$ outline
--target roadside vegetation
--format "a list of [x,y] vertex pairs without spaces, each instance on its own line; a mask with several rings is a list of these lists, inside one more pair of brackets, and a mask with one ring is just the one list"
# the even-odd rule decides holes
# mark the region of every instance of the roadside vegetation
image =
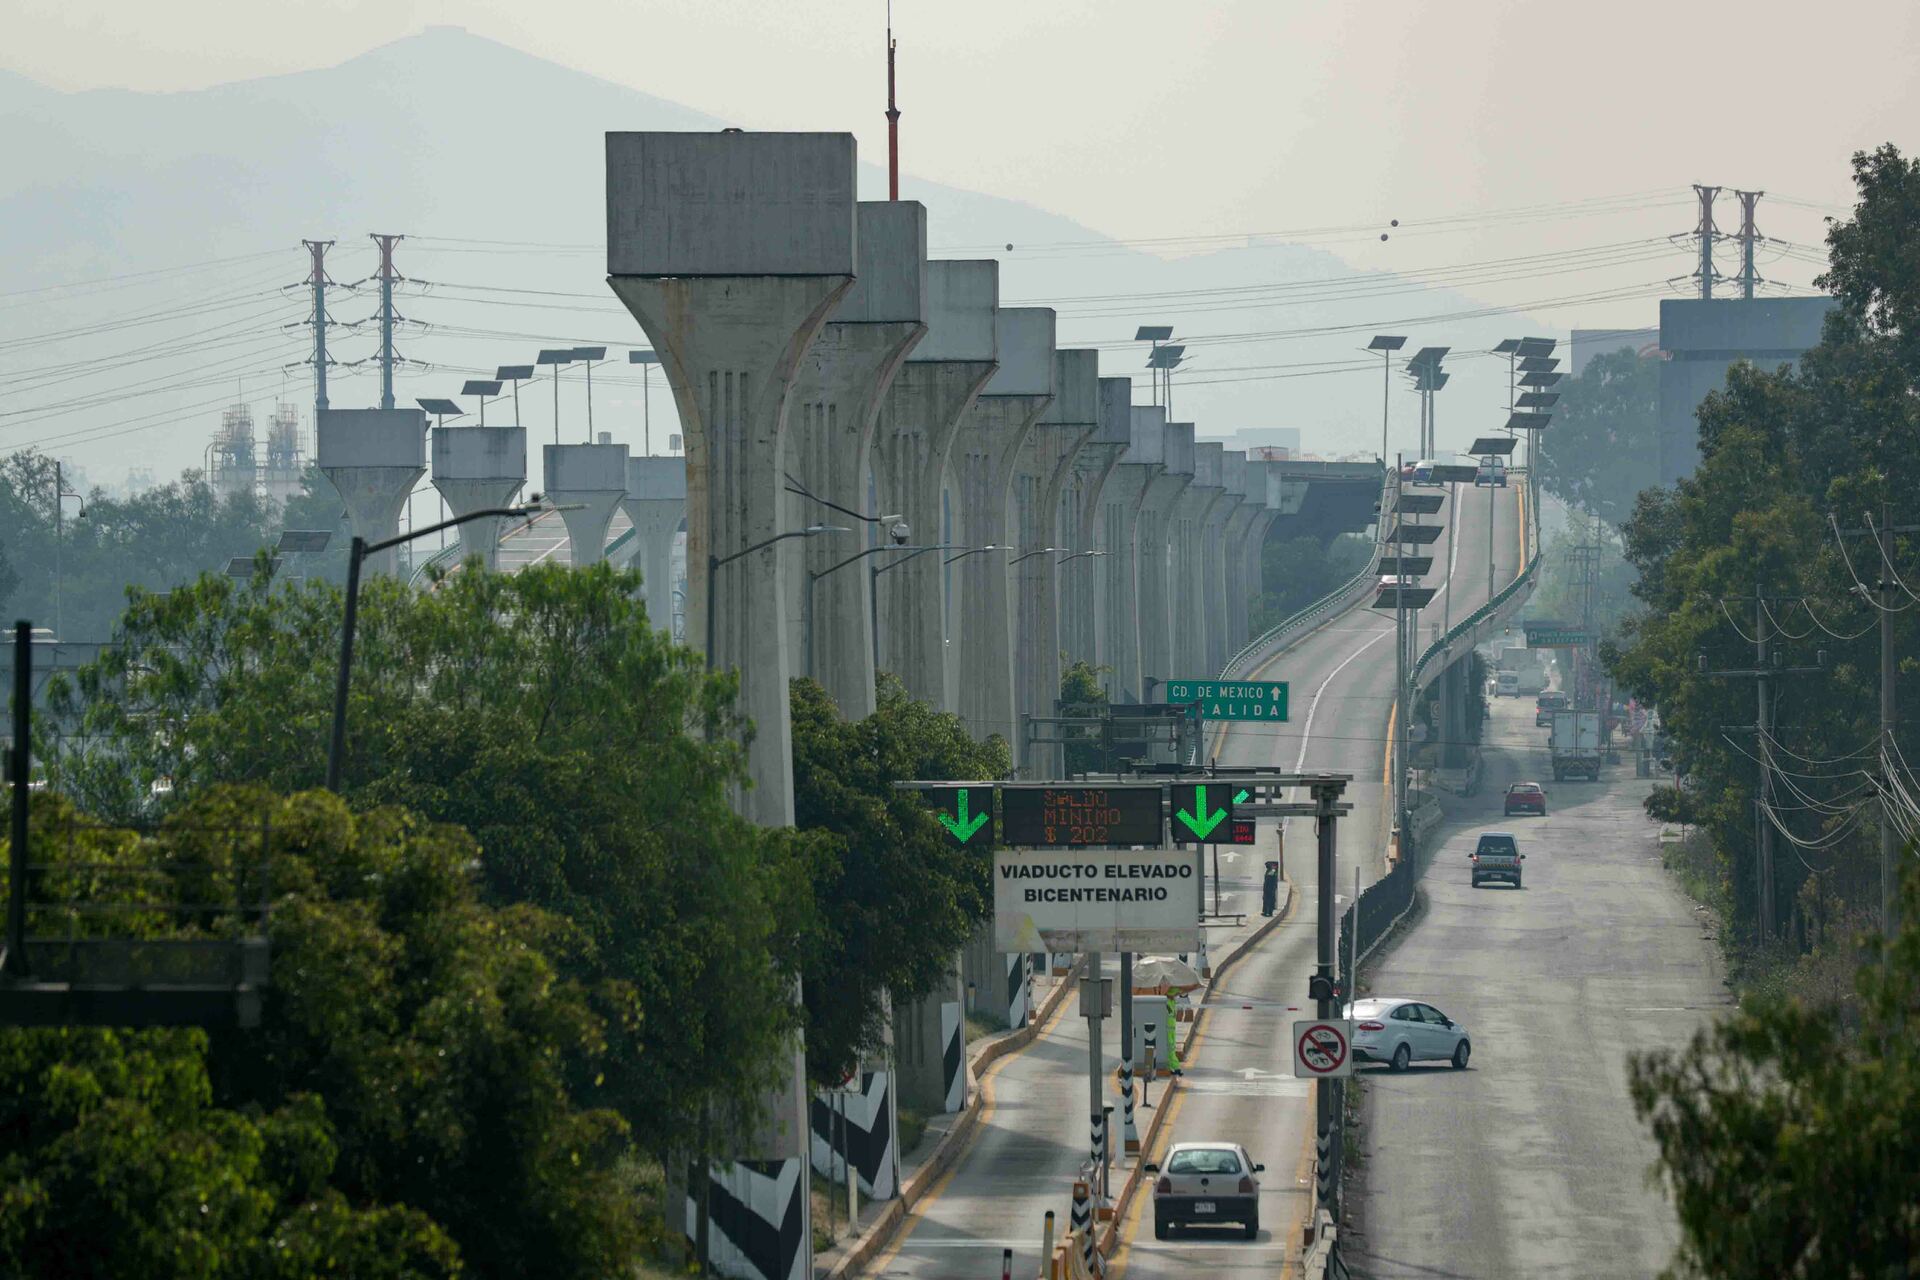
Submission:
[[[343,1259],[341,1275],[622,1275],[656,1252],[664,1233],[662,1169],[680,1160],[728,1156],[754,1121],[796,1032],[805,1032],[810,1077],[825,1084],[880,1052],[888,1003],[923,996],[989,908],[987,863],[952,849],[901,778],[998,777],[1007,755],[883,680],[877,713],[850,724],[811,681],[793,687],[797,828],[765,831],[733,814],[752,731],[734,711],[737,683],[648,623],[635,573],[601,567],[450,576],[430,593],[378,578],[363,584],[343,795],[312,791],[323,777],[342,604],[332,583],[205,575],[164,595],[137,590],[97,662],[57,682],[37,729],[52,798],[37,809],[115,825],[120,857],[151,858],[195,826],[271,827],[276,861],[268,933],[275,951],[262,1028],[239,1033],[0,1030],[0,1078],[14,1102],[8,1197],[0,1198],[0,1257],[71,1256],[61,1275],[308,1275],[317,1268],[264,1269],[240,1242],[257,1234]],[[206,1201],[203,1243],[169,1253],[173,1219],[188,1195]],[[181,895],[238,885],[173,885]]]

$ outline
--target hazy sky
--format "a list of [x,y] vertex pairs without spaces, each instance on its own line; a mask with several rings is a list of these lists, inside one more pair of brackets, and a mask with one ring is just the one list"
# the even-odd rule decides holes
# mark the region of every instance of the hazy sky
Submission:
[[[1847,199],[1847,152],[1890,139],[1919,146],[1920,78],[1914,75],[1920,8],[1910,0],[1727,0],[1613,0],[1609,3],[1300,4],[1282,0],[898,0],[905,167],[925,177],[1033,202],[1125,239],[1370,226],[1401,217],[1409,231],[1385,247],[1367,230],[1322,239],[1363,267],[1474,260],[1688,230],[1692,209],[1670,201],[1693,180],[1769,189],[1761,230],[1805,244],[1819,241],[1819,213],[1776,198],[1831,204]],[[884,157],[883,0],[340,0],[299,4],[275,0],[11,0],[0,64],[62,88],[176,89],[326,65],[433,23],[456,24],[561,63],[758,128],[854,129],[866,157]],[[1423,218],[1658,191],[1639,212],[1430,229],[1432,242],[1411,238]],[[1785,263],[1776,275],[1803,284],[1814,270]],[[1738,218],[1723,201],[1723,229]]]

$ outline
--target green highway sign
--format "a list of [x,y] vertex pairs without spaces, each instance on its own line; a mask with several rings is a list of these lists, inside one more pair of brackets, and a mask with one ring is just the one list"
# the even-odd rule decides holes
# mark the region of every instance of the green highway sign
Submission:
[[994,844],[993,803],[995,787],[989,783],[983,785],[927,788],[922,794],[955,846],[965,848],[991,848]]
[[1288,717],[1289,685],[1285,682],[1258,682],[1211,680],[1171,680],[1164,685],[1167,702],[1171,704],[1197,703],[1202,719],[1234,721],[1286,721]]
[[1528,648],[1575,648],[1591,643],[1595,638],[1593,634],[1582,630],[1575,624],[1547,621],[1523,621],[1522,626]]

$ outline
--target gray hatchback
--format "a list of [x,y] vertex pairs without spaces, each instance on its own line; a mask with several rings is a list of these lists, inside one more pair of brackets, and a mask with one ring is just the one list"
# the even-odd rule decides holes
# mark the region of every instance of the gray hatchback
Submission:
[[1471,858],[1471,886],[1477,888],[1485,881],[1505,881],[1517,889],[1522,887],[1522,864],[1525,855],[1519,851],[1515,837],[1510,833],[1489,831],[1481,834]]

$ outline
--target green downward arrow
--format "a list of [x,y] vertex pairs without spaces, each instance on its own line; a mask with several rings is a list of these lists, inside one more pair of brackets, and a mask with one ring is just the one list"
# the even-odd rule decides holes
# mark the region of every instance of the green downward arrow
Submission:
[[1244,789],[1240,789],[1234,797],[1234,804],[1238,805],[1245,802],[1249,798],[1249,793]]
[[1223,807],[1210,815],[1206,814],[1206,785],[1196,786],[1196,798],[1195,803],[1202,816],[1197,817],[1184,809],[1177,811],[1176,815],[1189,829],[1197,839],[1204,840],[1227,816],[1227,810]]
[[969,817],[969,789],[961,788],[958,793],[957,813],[954,817],[943,813],[936,815],[939,821],[960,844],[966,844],[989,818],[988,812]]

